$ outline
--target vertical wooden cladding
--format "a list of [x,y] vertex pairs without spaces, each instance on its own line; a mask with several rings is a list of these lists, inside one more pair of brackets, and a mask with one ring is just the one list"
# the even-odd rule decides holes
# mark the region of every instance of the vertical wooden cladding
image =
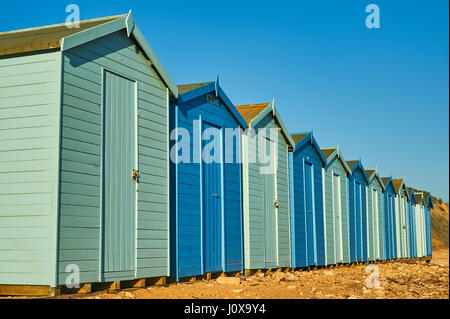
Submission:
[[425,202],[423,197],[423,193],[415,193],[416,202],[415,209],[415,219],[416,223],[415,227],[416,231],[417,253],[417,257],[422,257],[426,256],[425,221]]
[[407,221],[407,207],[408,195],[406,187],[402,179],[393,179],[394,184],[396,188],[395,205],[395,217],[396,249],[398,258],[408,258],[408,229],[406,219]]
[[137,188],[135,180],[130,176],[133,169],[137,170],[136,155],[136,133],[135,129],[136,121],[136,82],[105,70],[103,82],[103,126],[102,130],[103,138],[102,182],[103,214],[102,218],[103,230],[103,269],[105,274],[114,276],[126,271],[133,272],[135,268],[135,237],[136,201]]
[[410,243],[409,248],[409,254],[410,258],[416,258],[417,256],[417,252],[416,229],[416,221],[415,204],[416,200],[415,196],[414,191],[412,188],[408,188],[409,195],[408,206],[408,221],[409,233],[408,239]]
[[342,263],[349,263],[350,259],[349,238],[348,201],[348,172],[344,166],[344,162],[340,155],[339,150],[335,149],[335,151],[327,157],[327,163],[324,171],[325,211],[326,251],[327,256],[326,261],[327,265]]
[[[311,133],[301,135],[292,135],[296,142],[296,146],[293,152],[292,169],[292,186],[291,190],[293,199],[291,215],[292,249],[292,267],[305,267],[311,265],[325,265],[325,258],[324,211],[322,167],[324,167],[325,159],[322,153],[318,147]],[[297,141],[297,136],[302,139]]]
[[425,196],[425,231],[426,239],[425,237],[426,245],[426,256],[431,256],[432,254],[432,246],[431,225],[431,208],[433,208],[433,204],[432,199],[430,194],[426,192],[424,192]]
[[385,183],[384,198],[384,234],[385,240],[384,244],[385,252],[385,259],[397,259],[396,230],[395,207],[395,197],[396,193],[394,185],[391,178],[382,178],[384,185]]
[[[290,242],[289,176],[288,159],[288,143],[281,131],[272,111],[272,104],[267,104],[266,108],[256,114],[266,114],[255,123],[251,121],[257,117],[255,116],[249,119],[250,125],[257,133],[259,129],[266,129],[266,136],[277,146],[277,166],[274,174],[264,174],[259,170],[268,165],[257,160],[251,163],[250,158],[258,159],[259,155],[263,148],[256,142],[250,142],[250,138],[259,139],[255,137],[244,136],[243,155],[243,179],[244,209],[243,215],[244,227],[245,269],[263,269],[279,267],[289,267],[291,263]],[[273,200],[277,200],[279,207],[268,209],[268,205],[275,205]],[[278,131],[277,138],[271,134],[270,128]],[[265,199],[270,193],[276,197],[270,201]],[[275,213],[275,220],[267,215],[269,211]],[[274,188],[273,193],[265,187],[271,187],[271,184]],[[268,180],[274,178],[274,183],[270,184]],[[273,249],[275,249],[275,262],[273,258]],[[276,239],[275,245],[272,238]],[[241,108],[237,108],[243,114]],[[265,155],[269,155],[267,149]],[[274,221],[274,225],[270,226]]]
[[[121,30],[71,49],[63,53],[63,83],[61,157],[61,181],[59,257],[59,284],[64,284],[67,275],[65,268],[70,264],[77,264],[81,271],[81,282],[92,282],[104,280],[119,280],[168,275],[168,201],[167,102],[167,88],[158,74],[133,40],[127,37],[126,30]],[[103,260],[105,256],[104,220],[101,211],[109,206],[102,201],[103,195],[102,187],[119,187],[119,181],[102,183],[103,170],[108,169],[109,165],[120,165],[124,159],[137,162],[140,173],[136,223],[133,236],[128,239],[128,251],[133,244],[134,250],[125,252],[122,258],[132,258],[122,263],[131,271],[104,276],[103,272],[109,269],[108,263]],[[137,138],[137,153],[132,145],[128,145],[126,149],[117,150],[116,155],[122,154],[116,161],[110,156],[111,161],[102,164],[103,150],[103,133],[105,123],[102,119],[102,105],[109,105],[105,102],[103,77],[105,72],[110,72],[119,79],[128,79],[124,83],[129,86],[127,92],[132,95],[135,86],[135,97],[130,96],[126,98],[137,100],[128,109],[123,111],[121,120],[129,120],[129,126],[135,119],[135,104],[137,104],[137,133],[134,126],[126,128],[127,136]],[[121,183],[131,183],[131,162],[124,173]],[[111,123],[113,133],[116,123]],[[129,209],[133,211],[131,199]],[[135,143],[130,138],[128,143]],[[104,80],[109,81],[108,74]]]
[[[225,271],[224,272],[243,270],[242,221],[241,137],[241,124],[233,114],[236,110],[216,82],[208,82],[180,94],[178,101],[174,100],[170,110],[171,132],[176,136],[171,138],[171,158],[170,162],[171,178],[171,275],[177,278],[201,275],[207,272]],[[211,154],[219,156],[212,162],[201,156],[202,152],[211,142],[216,146]],[[224,161],[229,151],[233,152],[233,158],[231,162]],[[206,96],[215,96],[218,94],[213,105]],[[235,135],[226,135],[225,129],[235,130]],[[209,132],[219,132],[218,136],[207,134],[209,129],[217,129]],[[183,160],[184,152],[189,152],[188,161]],[[177,136],[183,132],[188,132],[190,136]]]
[[384,259],[384,236],[383,213],[383,190],[384,186],[378,176],[378,174],[375,170],[370,177],[369,175],[369,181],[367,187],[367,220],[368,260],[379,260]]
[[58,159],[59,87],[61,56],[59,52],[49,52],[35,55],[29,54],[0,57],[0,284],[19,284],[38,285],[55,284],[55,258],[56,254],[55,241],[56,236]]
[[349,197],[349,222],[350,262],[354,262],[359,261],[366,262],[367,260],[367,197],[366,193],[367,177],[360,161],[354,161],[352,162],[347,162],[352,169],[352,173],[349,177],[348,187]]

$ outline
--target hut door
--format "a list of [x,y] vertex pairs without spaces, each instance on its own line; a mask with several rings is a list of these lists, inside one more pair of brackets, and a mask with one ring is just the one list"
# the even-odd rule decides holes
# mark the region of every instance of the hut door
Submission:
[[372,213],[373,223],[372,221],[373,229],[373,238],[374,244],[373,242],[374,250],[374,259],[380,259],[379,232],[379,226],[378,222],[379,218],[378,205],[378,196],[377,191],[374,187],[372,190],[372,209],[373,215]]
[[390,258],[394,258],[395,256],[395,246],[396,248],[395,239],[395,214],[394,209],[395,205],[394,202],[394,198],[391,194],[388,197],[388,217],[390,221],[390,224],[388,229],[389,237]]
[[116,275],[120,273],[135,271],[135,235],[136,197],[137,184],[132,175],[133,169],[137,171],[136,154],[136,102],[135,98],[136,82],[127,79],[109,72],[105,72],[104,81],[103,133],[103,221],[103,247],[104,251],[103,268],[105,277]]
[[[221,162],[216,160],[206,161],[203,159],[203,200],[204,250],[204,272],[212,272],[222,270],[222,198],[221,189],[222,185]],[[203,130],[214,129],[220,131],[220,128],[204,122]],[[220,152],[220,158],[222,158],[221,149],[221,142],[215,144],[214,152]],[[209,141],[204,141],[205,144],[214,143]],[[220,146],[219,150],[216,146]]]
[[333,220],[334,228],[334,236],[335,234],[334,243],[336,263],[343,263],[342,245],[343,247],[342,232],[341,206],[341,198],[340,179],[340,175],[332,174],[333,189],[333,214],[334,222]]
[[[263,179],[264,213],[264,227],[265,257],[265,266],[268,268],[277,267],[277,252],[276,248],[277,242],[276,234],[277,230],[276,216],[275,199],[275,189],[276,185],[275,180],[275,173],[270,173],[266,174],[261,174]],[[270,140],[266,138],[266,150],[273,149],[276,145]],[[273,151],[272,154],[276,154]]]
[[406,217],[407,219],[407,214],[406,209],[407,211],[405,196],[401,196],[400,198],[401,206],[401,211],[402,215],[400,229],[401,229],[402,237],[402,256],[406,258],[407,256],[408,258],[408,252],[407,254],[408,247]]
[[305,162],[304,169],[305,167],[305,207],[306,213],[307,235],[308,262],[309,266],[310,265],[316,264],[315,242],[314,217],[313,194],[312,169],[312,165]]
[[356,242],[357,252],[356,257],[358,261],[362,261],[362,221],[361,223],[362,217],[362,204],[361,197],[362,199],[361,193],[362,195],[361,188],[361,184],[357,182],[355,182],[355,205],[356,233]]

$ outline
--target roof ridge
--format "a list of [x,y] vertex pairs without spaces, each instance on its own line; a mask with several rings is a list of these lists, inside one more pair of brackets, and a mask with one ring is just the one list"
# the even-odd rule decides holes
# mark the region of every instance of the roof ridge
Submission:
[[260,106],[266,105],[266,106],[271,104],[271,102],[267,102],[265,103],[260,103],[248,104],[236,105],[236,107],[245,107]]
[[[16,33],[27,32],[37,30],[47,29],[52,28],[61,27],[65,25],[66,25],[66,21],[65,23],[54,24],[50,25],[40,26],[34,27],[15,30],[0,32],[0,35],[7,35]],[[122,15],[117,15],[99,18],[88,19],[84,20],[81,20],[78,22],[83,23],[96,22],[104,20],[113,20],[117,19],[122,18],[128,15],[129,14],[120,14]]]

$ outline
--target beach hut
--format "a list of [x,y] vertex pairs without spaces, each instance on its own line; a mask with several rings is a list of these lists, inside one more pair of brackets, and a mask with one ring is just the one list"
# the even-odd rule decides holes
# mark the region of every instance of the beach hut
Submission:
[[348,183],[349,217],[349,231],[350,253],[350,262],[367,262],[367,200],[367,195],[366,188],[368,183],[368,179],[363,166],[360,160],[346,161],[346,163],[352,171],[348,178],[349,179]]
[[384,200],[383,211],[384,221],[384,244],[385,258],[386,260],[393,259],[397,259],[397,245],[396,220],[395,213],[396,215],[395,202],[395,196],[398,194],[394,185],[391,177],[382,177],[381,179],[384,185],[384,194],[383,192]]
[[177,97],[177,88],[141,32],[135,24],[131,14],[84,21],[77,28],[69,28],[64,24],[0,33],[0,226],[0,284],[40,286],[34,292],[40,294],[54,293],[56,287],[70,283],[114,282],[139,278],[167,276],[169,272],[168,139],[168,99]]
[[376,169],[369,169],[365,171],[368,178],[367,193],[367,212],[368,258],[370,260],[382,260],[384,257],[384,241],[383,218],[383,197],[384,185]]
[[322,169],[327,162],[315,139],[311,131],[306,133],[295,134],[291,135],[295,143],[295,147],[294,151],[289,153],[290,158],[291,176],[291,233],[292,267],[304,267],[312,265],[325,265],[325,242],[324,231],[323,190]]
[[425,234],[425,201],[423,192],[414,190],[414,193],[416,201],[415,210],[416,232],[417,254],[418,257],[425,257],[426,253]]
[[408,238],[408,222],[407,224],[408,216],[408,208],[409,194],[404,179],[392,179],[397,193],[395,197],[395,207],[397,242],[397,246],[398,258],[408,258],[409,245]]
[[427,257],[431,257],[432,253],[432,245],[431,224],[431,209],[435,207],[434,206],[430,193],[425,191],[424,194],[425,208],[424,206],[425,214],[425,231],[426,251],[426,255]]
[[325,234],[326,250],[326,264],[329,265],[350,262],[348,207],[348,177],[351,173],[351,171],[342,155],[338,146],[337,148],[322,148],[321,150],[327,161],[325,167],[323,168],[324,188]]
[[268,269],[280,267],[290,267],[291,263],[290,256],[290,209],[288,152],[293,150],[294,142],[286,129],[273,101],[272,103],[244,105],[237,106],[238,110],[247,123],[248,129],[243,136],[243,194],[244,252],[245,269]]
[[184,277],[202,275],[207,273],[222,272],[243,271],[242,219],[241,146],[241,131],[246,128],[246,123],[220,86],[218,81],[182,85],[178,86],[179,96],[170,109],[171,146],[170,144],[171,196],[171,275],[177,279]]
[[416,234],[415,207],[416,199],[414,191],[415,190],[409,187],[408,188],[409,199],[408,202],[408,224],[409,234],[408,239],[410,244],[409,247],[409,254],[410,258],[416,258],[417,256],[417,249]]

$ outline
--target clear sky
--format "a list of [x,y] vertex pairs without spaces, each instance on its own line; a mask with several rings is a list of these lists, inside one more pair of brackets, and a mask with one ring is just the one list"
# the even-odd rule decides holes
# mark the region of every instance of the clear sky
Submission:
[[[339,144],[346,160],[361,159],[366,168],[378,168],[382,175],[397,178],[406,178],[408,186],[430,190],[436,196],[448,201],[449,195],[449,5],[447,0],[414,1],[393,0],[293,1],[173,1],[41,1],[3,1],[0,5],[0,31],[4,31],[66,22],[65,6],[73,2],[81,8],[81,20],[125,13],[132,9],[135,21],[177,84],[214,80],[219,73],[221,85],[234,104],[270,102],[274,97],[285,124],[292,133],[313,130],[320,147],[333,147]],[[380,29],[368,29],[365,25],[366,16],[365,7],[373,2],[380,7]]]

